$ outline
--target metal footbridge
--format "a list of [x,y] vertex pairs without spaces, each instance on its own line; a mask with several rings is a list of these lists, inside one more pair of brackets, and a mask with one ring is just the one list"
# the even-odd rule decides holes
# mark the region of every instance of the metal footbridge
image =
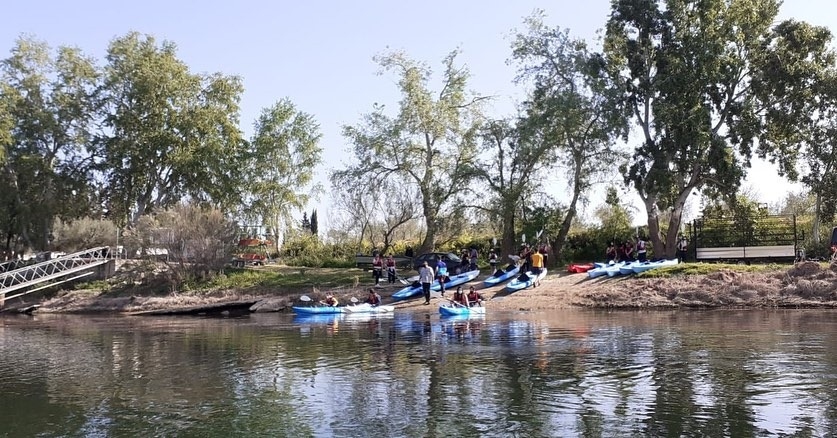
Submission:
[[[70,254],[47,261],[13,269],[0,273],[0,302],[62,283],[74,280],[94,273],[94,268],[112,261],[110,247],[98,247]],[[42,287],[29,288],[40,284]],[[19,291],[14,295],[7,294]]]

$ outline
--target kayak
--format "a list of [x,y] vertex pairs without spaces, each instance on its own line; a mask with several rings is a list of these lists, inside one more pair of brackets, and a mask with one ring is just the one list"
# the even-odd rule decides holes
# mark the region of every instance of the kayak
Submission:
[[[519,277],[514,279],[507,285],[506,289],[511,292],[521,290],[533,285],[535,281],[535,279],[531,271],[528,271]],[[542,280],[546,276],[547,270],[546,268],[543,268],[537,279]]]
[[625,264],[624,262],[620,262],[606,268],[604,268],[607,276],[610,277],[620,275],[620,271],[621,269]]
[[319,306],[293,306],[292,308],[295,313],[300,314],[304,314],[308,315],[313,314],[331,314],[344,313],[346,307]]
[[629,275],[634,273],[633,268],[635,266],[642,264],[642,262],[633,262],[625,264],[619,268],[619,274],[624,275]]
[[588,264],[570,264],[568,267],[568,272],[573,273],[583,273],[595,268],[594,264],[590,263],[586,263]]
[[519,273],[520,267],[515,265],[510,270],[507,266],[506,271],[499,275],[493,274],[489,277],[484,280],[484,285],[487,287],[494,286],[506,281],[514,277]]
[[608,275],[608,269],[614,268],[617,272],[619,267],[621,267],[622,263],[615,263],[611,262],[610,264],[598,263],[595,265],[602,265],[587,271],[588,277],[591,278],[596,278],[602,276]]
[[351,305],[345,307],[345,311],[349,313],[382,313],[393,312],[396,308],[392,305],[385,305],[373,306],[367,303],[361,303],[363,304]]
[[469,315],[477,314],[484,315],[486,308],[481,306],[471,307],[466,307],[462,306],[442,304],[439,308],[440,314],[444,316]]
[[[450,277],[448,281],[444,285],[446,290],[454,287],[468,282],[474,279],[479,275],[480,271],[478,270],[474,270]],[[437,281],[431,286],[431,290],[435,291],[439,291],[441,289],[441,285]]]
[[639,273],[647,271],[653,269],[665,266],[673,266],[678,264],[678,259],[668,259],[664,260],[652,262],[648,262],[637,264],[632,267],[634,273]]
[[[395,300],[400,300],[409,298],[418,295],[422,294],[422,288],[420,283],[413,283],[392,294],[392,298]],[[435,284],[438,288],[438,281],[434,280],[432,284]]]

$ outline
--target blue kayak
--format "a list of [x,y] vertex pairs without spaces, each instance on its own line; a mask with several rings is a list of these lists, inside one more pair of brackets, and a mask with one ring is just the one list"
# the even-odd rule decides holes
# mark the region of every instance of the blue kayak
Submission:
[[[479,275],[480,271],[478,270],[474,270],[450,277],[448,281],[444,285],[446,290],[454,287],[468,282],[474,279]],[[439,291],[441,289],[441,285],[437,281],[431,286],[431,290],[435,291]]]
[[471,307],[467,307],[459,305],[449,304],[451,305],[441,305],[439,308],[440,314],[444,316],[471,315],[485,315],[485,307],[479,306]]
[[292,308],[295,313],[300,314],[304,314],[308,315],[313,314],[331,314],[344,313],[344,307],[320,306],[293,306]]
[[668,260],[663,260],[651,262],[647,262],[639,264],[635,264],[632,268],[633,272],[637,274],[643,272],[653,269],[666,266],[673,266],[678,264],[678,259],[666,259]]
[[[506,288],[507,290],[512,292],[528,288],[534,284],[535,278],[530,270],[528,271],[517,278],[516,278],[509,283]],[[547,273],[547,269],[543,268],[537,279],[541,280],[545,277]]]
[[[394,293],[391,297],[395,300],[400,300],[412,297],[418,295],[422,294],[422,288],[420,283],[415,286],[411,284]],[[432,284],[438,287],[438,281],[434,280]]]
[[492,275],[484,280],[484,285],[487,287],[494,286],[506,281],[514,277],[519,273],[520,268],[519,266],[515,266],[510,268],[509,270],[508,266],[506,271],[499,275]]

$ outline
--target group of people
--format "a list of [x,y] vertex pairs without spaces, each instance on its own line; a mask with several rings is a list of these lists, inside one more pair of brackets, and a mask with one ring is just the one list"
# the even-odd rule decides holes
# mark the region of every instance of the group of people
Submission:
[[[613,241],[609,242],[606,251],[606,260],[616,262],[627,262],[638,261],[643,262],[648,260],[648,253],[647,249],[648,243],[644,236],[638,236],[635,242],[628,240],[623,243]],[[685,261],[688,248],[688,240],[683,234],[679,234],[677,240],[676,248],[678,261],[681,263]]]
[[614,241],[609,242],[606,251],[606,260],[609,262],[629,262],[638,261],[643,262],[647,260],[647,243],[643,236],[638,236],[635,243],[628,239],[623,243],[621,243]]
[[376,253],[373,258],[372,267],[373,277],[375,281],[375,285],[378,286],[383,276],[384,269],[386,270],[387,276],[387,282],[391,284],[397,282],[396,263],[392,254],[388,255],[385,259]]
[[460,305],[466,307],[482,306],[482,302],[484,301],[484,297],[476,291],[474,285],[470,286],[467,294],[462,291],[462,287],[458,286],[455,292],[451,301],[457,305]]

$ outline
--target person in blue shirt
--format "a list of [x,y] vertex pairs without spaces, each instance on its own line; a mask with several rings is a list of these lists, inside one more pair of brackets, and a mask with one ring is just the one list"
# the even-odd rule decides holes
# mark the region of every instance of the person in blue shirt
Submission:
[[445,290],[444,283],[449,280],[447,278],[448,274],[447,266],[443,259],[439,257],[437,262],[436,271],[436,275],[439,282],[440,286],[441,295],[444,296]]

